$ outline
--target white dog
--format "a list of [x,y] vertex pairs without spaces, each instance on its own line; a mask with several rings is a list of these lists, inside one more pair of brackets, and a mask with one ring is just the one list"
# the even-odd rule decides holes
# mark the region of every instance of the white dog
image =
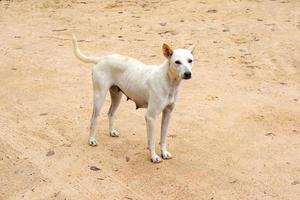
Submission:
[[162,44],[163,54],[168,59],[159,65],[147,65],[135,59],[117,54],[114,54],[102,57],[92,57],[83,55],[79,50],[76,37],[73,35],[74,52],[77,58],[85,62],[97,64],[93,68],[92,74],[94,95],[93,100],[93,113],[91,119],[89,142],[90,146],[96,146],[97,142],[95,138],[95,130],[96,120],[99,114],[101,106],[103,105],[107,92],[110,91],[111,101],[111,105],[108,113],[109,121],[109,132],[111,137],[117,137],[119,134],[114,127],[114,114],[119,105],[122,93],[127,96],[127,100],[130,99],[136,103],[136,108],[148,108],[145,117],[147,126],[148,146],[150,153],[151,161],[155,163],[161,162],[161,158],[156,154],[155,147],[155,119],[162,111],[161,135],[160,142],[162,159],[169,159],[173,156],[168,152],[166,142],[167,134],[167,130],[171,114],[174,108],[177,96],[179,85],[182,79],[190,79],[193,59],[192,51],[193,53],[194,46],[187,49],[177,49],[173,51],[167,44]]

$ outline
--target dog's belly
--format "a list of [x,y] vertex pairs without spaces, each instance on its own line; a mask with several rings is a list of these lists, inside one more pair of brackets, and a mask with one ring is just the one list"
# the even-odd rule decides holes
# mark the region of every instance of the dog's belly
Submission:
[[129,91],[123,91],[121,88],[121,90],[124,94],[125,95],[127,96],[127,101],[129,100],[133,100],[131,101],[135,102],[136,106],[136,109],[141,108],[147,108],[148,104],[148,103],[147,99],[143,98],[143,96],[138,95]]
[[116,87],[120,91],[127,97],[127,101],[130,100],[132,100],[136,105],[136,109],[141,108],[147,108],[148,104],[148,101],[146,97],[142,95],[138,95],[141,94],[143,94],[139,88],[135,88],[134,90],[131,90],[127,88],[125,88],[116,84],[117,85],[115,85],[111,87]]

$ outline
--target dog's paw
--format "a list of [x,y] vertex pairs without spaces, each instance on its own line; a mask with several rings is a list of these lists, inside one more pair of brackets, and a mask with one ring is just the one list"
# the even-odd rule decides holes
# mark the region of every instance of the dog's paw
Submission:
[[160,163],[162,160],[159,156],[155,154],[156,155],[151,156],[151,162],[156,163]]
[[89,141],[88,141],[90,146],[97,146],[97,142],[95,138],[90,138]]
[[113,129],[110,133],[110,136],[113,137],[119,137],[119,132],[117,130]]
[[169,159],[173,158],[172,157],[172,154],[170,152],[166,151],[162,152],[162,158],[166,160]]

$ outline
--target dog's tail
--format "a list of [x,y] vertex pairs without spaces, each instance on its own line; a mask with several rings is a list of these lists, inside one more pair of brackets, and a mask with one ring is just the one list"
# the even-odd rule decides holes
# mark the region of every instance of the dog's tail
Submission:
[[74,34],[73,35],[73,47],[75,48],[73,48],[75,56],[82,61],[88,63],[95,63],[95,64],[99,62],[100,58],[101,57],[93,57],[84,55],[80,50],[78,46],[77,38],[76,38]]

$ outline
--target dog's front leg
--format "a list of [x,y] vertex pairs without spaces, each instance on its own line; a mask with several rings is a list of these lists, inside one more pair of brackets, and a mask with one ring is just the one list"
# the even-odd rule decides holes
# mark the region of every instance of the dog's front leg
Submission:
[[161,158],[156,154],[155,147],[155,123],[156,115],[148,109],[145,119],[146,119],[147,129],[148,142],[148,146],[150,153],[151,160],[153,163],[157,163],[161,162]]
[[171,115],[172,112],[174,107],[174,104],[172,104],[168,106],[163,110],[161,126],[161,133],[160,144],[162,156],[163,159],[171,159],[172,157],[171,153],[167,151],[167,141],[166,143],[167,137],[167,131]]

